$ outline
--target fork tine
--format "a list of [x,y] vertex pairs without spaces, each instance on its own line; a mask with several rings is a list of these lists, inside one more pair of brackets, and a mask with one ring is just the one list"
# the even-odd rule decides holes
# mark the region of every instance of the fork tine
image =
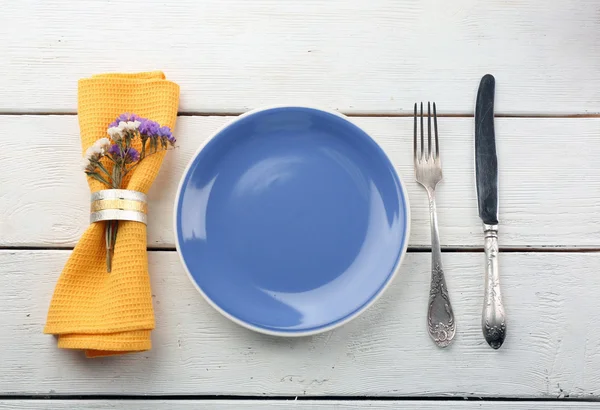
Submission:
[[413,149],[414,161],[417,161],[417,134],[418,133],[417,126],[417,104],[415,101],[414,108],[414,130]]
[[420,159],[423,159],[425,149],[424,148],[424,132],[423,113],[423,104],[421,101],[420,106],[420,122],[421,130],[420,128],[421,143],[420,150],[421,148],[420,155]]
[[428,103],[427,115],[428,135],[428,154],[427,159],[432,158],[432,145],[431,124],[431,105],[429,101]]
[[436,104],[434,101],[433,106],[433,112],[434,124],[435,144],[435,159],[439,161],[439,142],[438,138],[437,117],[436,108]]

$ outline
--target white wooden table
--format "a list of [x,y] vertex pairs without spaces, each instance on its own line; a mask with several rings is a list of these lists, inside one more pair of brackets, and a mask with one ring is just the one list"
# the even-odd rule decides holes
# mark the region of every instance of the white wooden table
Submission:
[[[600,388],[600,3],[596,0],[566,1],[257,0],[99,1],[6,1],[0,13],[0,381],[0,408],[65,409],[76,408],[267,409],[292,408],[304,410],[341,409],[596,409]],[[413,218],[409,253],[398,278],[378,303],[358,319],[334,331],[311,338],[287,340],[255,334],[231,323],[208,306],[191,286],[175,253],[171,217],[176,184],[193,152],[219,126],[248,109],[275,103],[311,104],[348,113],[384,147],[408,186]],[[80,354],[57,349],[55,338],[41,334],[53,288],[66,259],[87,224],[89,191],[79,167],[80,152],[76,108],[77,79],[98,73],[160,69],[181,86],[180,116],[176,130],[181,147],[168,157],[150,194],[149,258],[157,323],[151,352],[89,361]],[[473,168],[473,106],[479,78],[489,72],[497,77],[496,124],[501,190],[501,276],[509,323],[508,339],[498,352],[488,348],[480,332],[483,277],[482,232],[476,209]],[[445,351],[435,347],[426,334],[425,320],[429,278],[429,230],[425,194],[412,179],[412,103],[423,100],[437,101],[445,179],[438,191],[439,220],[448,282],[459,327],[455,343]]]

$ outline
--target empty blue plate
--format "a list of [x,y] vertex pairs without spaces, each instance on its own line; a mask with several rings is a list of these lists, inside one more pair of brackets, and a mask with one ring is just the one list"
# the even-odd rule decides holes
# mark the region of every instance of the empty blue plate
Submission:
[[291,106],[262,109],[246,113],[221,129],[198,151],[188,166],[181,181],[175,205],[175,224],[177,248],[189,276],[200,292],[213,307],[237,323],[263,333],[286,336],[308,335],[331,329],[356,317],[378,298],[395,274],[406,249],[409,233],[409,207],[406,192],[390,161],[380,147],[363,131],[340,114],[304,107]]

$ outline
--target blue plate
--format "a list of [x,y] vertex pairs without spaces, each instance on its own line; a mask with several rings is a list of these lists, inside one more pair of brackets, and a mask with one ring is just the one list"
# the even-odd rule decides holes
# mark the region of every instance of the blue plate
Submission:
[[241,325],[263,333],[286,336],[310,335],[334,328],[357,316],[376,300],[393,278],[405,253],[409,234],[409,207],[406,192],[390,161],[380,147],[363,131],[340,114],[304,107],[291,106],[262,109],[246,113],[216,132],[196,154],[188,166],[181,181],[175,205],[175,225],[177,248],[192,281],[210,304],[227,317]]

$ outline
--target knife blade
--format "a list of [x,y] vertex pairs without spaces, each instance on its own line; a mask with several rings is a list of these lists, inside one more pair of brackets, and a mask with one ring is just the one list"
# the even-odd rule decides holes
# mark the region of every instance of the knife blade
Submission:
[[502,345],[505,339],[506,331],[505,313],[501,295],[498,266],[498,223],[498,167],[495,138],[494,120],[495,79],[491,74],[487,74],[481,79],[477,95],[475,111],[475,165],[477,194],[479,215],[483,223],[484,235],[484,246],[486,262],[485,267],[485,276],[484,299],[482,318],[482,331],[485,339],[492,348],[497,349]]
[[494,121],[494,112],[495,80],[493,76],[488,74],[481,79],[477,97],[475,116],[475,124],[476,176],[478,200],[479,215],[484,224],[494,225],[498,225],[498,169],[495,140]]

